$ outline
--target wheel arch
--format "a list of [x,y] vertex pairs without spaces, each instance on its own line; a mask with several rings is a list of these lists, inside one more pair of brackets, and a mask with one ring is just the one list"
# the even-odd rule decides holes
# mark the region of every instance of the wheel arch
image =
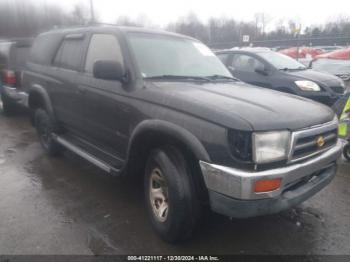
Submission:
[[40,85],[35,84],[29,89],[28,94],[28,106],[30,110],[31,114],[31,120],[33,120],[34,113],[35,109],[40,108],[42,108],[46,110],[50,116],[54,119],[54,113],[51,101],[49,96],[46,90]]
[[190,162],[189,167],[194,175],[193,178],[196,182],[196,186],[202,199],[207,199],[207,194],[205,184],[200,168],[198,160],[202,160],[207,162],[211,162],[209,155],[204,147],[197,137],[189,131],[178,125],[162,120],[145,120],[136,127],[132,133],[127,154],[127,160],[124,173],[134,178],[140,177],[143,173],[148,156],[152,149],[159,148],[166,145],[175,146],[185,154],[185,159]]
[[210,158],[206,150],[198,138],[189,131],[182,127],[172,123],[162,120],[145,120],[138,125],[134,130],[131,135],[131,136],[128,148],[128,158],[132,155],[134,150],[141,145],[140,142],[145,142],[144,139],[147,138],[155,138],[161,141],[166,138],[173,139],[174,142],[178,142],[188,150],[199,160],[210,162]]

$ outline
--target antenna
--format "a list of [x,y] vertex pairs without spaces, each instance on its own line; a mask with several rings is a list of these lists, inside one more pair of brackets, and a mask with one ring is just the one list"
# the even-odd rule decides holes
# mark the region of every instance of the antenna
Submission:
[[91,17],[91,21],[93,24],[95,20],[94,11],[93,0],[90,0],[90,7]]

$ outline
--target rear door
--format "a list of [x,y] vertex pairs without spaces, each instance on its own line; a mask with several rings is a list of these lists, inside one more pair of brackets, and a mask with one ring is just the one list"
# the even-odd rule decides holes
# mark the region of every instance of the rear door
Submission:
[[120,81],[115,81],[99,79],[93,77],[93,66],[96,61],[103,60],[117,61],[124,67],[124,61],[121,48],[117,36],[111,33],[98,33],[92,34],[89,46],[87,50],[83,72],[79,76],[78,85],[84,92],[84,132],[88,140],[93,144],[123,158],[128,141],[129,105],[125,102],[129,94]]
[[66,35],[61,43],[53,60],[53,66],[49,68],[47,73],[49,77],[47,80],[49,82],[48,88],[56,116],[66,129],[75,132],[80,132],[85,128],[82,126],[83,110],[83,97],[77,85],[77,75],[81,68],[84,48],[86,47],[87,41],[85,34],[69,34],[71,35]]
[[271,80],[268,75],[261,74],[256,72],[256,68],[265,68],[266,65],[263,62],[252,56],[247,54],[241,54],[235,53],[228,61],[228,68],[233,75],[244,82],[259,86],[271,88]]

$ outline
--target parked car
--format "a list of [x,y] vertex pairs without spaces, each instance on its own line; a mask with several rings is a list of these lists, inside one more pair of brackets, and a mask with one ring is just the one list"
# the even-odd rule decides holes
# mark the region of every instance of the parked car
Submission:
[[332,45],[334,46],[330,45],[332,46],[315,46],[312,48],[319,49],[325,50],[324,51],[324,53],[332,52],[334,51],[343,49],[343,47],[342,46],[338,46]]
[[322,54],[326,52],[325,50],[318,48],[306,47],[302,47],[296,48],[298,47],[291,47],[293,48],[284,49],[279,51],[279,53],[286,55],[297,60],[304,65],[304,66],[309,67],[310,63],[315,56]]
[[21,83],[21,77],[29,52],[32,43],[32,39],[21,39],[17,40],[6,41],[0,42],[0,94],[2,102],[3,111],[5,114],[9,114],[13,112],[18,106],[25,106],[27,99],[27,94],[23,90]]
[[105,26],[51,31],[38,36],[34,43],[26,70],[22,80],[29,94],[29,108],[43,148],[51,155],[58,155],[65,147],[113,175],[133,176],[138,179],[133,183],[144,183],[145,201],[150,220],[156,232],[167,241],[174,242],[188,237],[193,233],[202,209],[207,205],[215,212],[232,217],[244,218],[273,213],[292,207],[309,198],[330,183],[336,172],[336,161],[341,153],[341,146],[337,140],[337,130],[338,122],[333,111],[323,105],[290,95],[249,85],[236,80],[216,56],[202,43],[189,37],[167,32],[140,28]]
[[215,53],[227,67],[231,71],[232,75],[245,82],[255,85],[297,95],[317,101],[329,106],[331,106],[339,99],[343,96],[345,90],[345,86],[343,81],[337,77],[326,73],[319,72],[309,69],[297,61],[285,55],[276,52],[259,50],[224,50]]
[[341,78],[345,83],[349,92],[350,90],[350,48],[346,48],[348,49],[343,49],[328,53],[316,56],[314,60],[312,61],[310,66],[315,70],[332,74]]

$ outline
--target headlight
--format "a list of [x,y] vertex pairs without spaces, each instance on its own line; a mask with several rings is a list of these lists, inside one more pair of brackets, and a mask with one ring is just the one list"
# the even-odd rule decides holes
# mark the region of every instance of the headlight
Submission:
[[320,91],[321,89],[318,84],[317,84],[314,82],[306,80],[302,80],[300,81],[295,81],[295,83],[301,90],[306,91]]
[[272,132],[253,133],[253,158],[254,162],[259,164],[264,163],[272,162],[280,160],[286,159],[289,151],[290,145],[290,138],[291,136],[289,131],[276,131]]

